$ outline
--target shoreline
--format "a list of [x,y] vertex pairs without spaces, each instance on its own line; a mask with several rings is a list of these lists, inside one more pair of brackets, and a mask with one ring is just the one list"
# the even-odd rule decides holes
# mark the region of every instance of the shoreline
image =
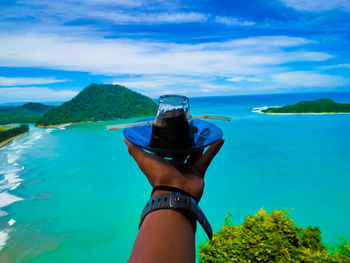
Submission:
[[80,122],[70,123],[66,123],[54,125],[45,126],[39,125],[38,125],[34,127],[43,128],[62,128],[73,125],[78,124],[90,123],[97,122],[103,122],[103,120],[100,120],[96,121],[90,121]]
[[65,123],[63,124],[52,125],[46,126],[38,125],[35,127],[42,128],[59,128],[69,126],[75,124],[79,124],[77,123]]
[[262,114],[277,115],[324,115],[341,114],[350,114],[350,112],[335,112],[331,113],[333,112],[325,113],[271,113],[263,112],[262,110],[259,110],[255,111],[251,111],[253,112]]
[[71,123],[66,123],[54,125],[45,126],[41,125],[37,125],[34,127],[43,128],[63,128],[67,126],[78,124],[92,123],[101,122],[114,121],[121,120],[125,120],[130,119],[137,118],[152,117],[150,116],[138,116],[134,117],[126,118],[121,118],[110,120],[101,120],[87,121]]
[[0,144],[0,148],[4,147],[5,146],[9,143],[17,138],[18,138],[25,135],[27,132],[26,132],[19,134],[2,142]]

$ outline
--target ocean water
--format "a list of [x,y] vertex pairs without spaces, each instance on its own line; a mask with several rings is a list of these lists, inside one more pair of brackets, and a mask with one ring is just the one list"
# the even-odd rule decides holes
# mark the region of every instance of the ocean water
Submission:
[[[122,131],[106,131],[106,125],[122,123],[130,120],[109,122],[86,123],[66,127],[41,129],[32,126],[29,133],[0,149],[0,262],[110,262],[126,262],[132,248],[138,229],[139,217],[152,189],[136,164],[128,154],[122,138]],[[213,114],[231,116],[232,122],[211,121],[223,128],[225,144],[207,171],[205,193],[200,205],[216,232],[223,225],[226,214],[231,212],[233,223],[241,224],[245,216],[255,214],[260,208],[271,209],[287,209],[298,226],[305,227],[309,225],[321,227],[323,242],[333,246],[341,236],[350,241],[350,212],[349,208],[350,194],[350,115],[311,115],[295,116],[265,115],[252,112],[252,108],[264,106],[279,106],[308,99],[331,98],[339,102],[350,102],[350,93],[296,94],[195,98],[190,99],[192,114]],[[205,232],[198,227],[196,239],[198,245],[206,241]]]

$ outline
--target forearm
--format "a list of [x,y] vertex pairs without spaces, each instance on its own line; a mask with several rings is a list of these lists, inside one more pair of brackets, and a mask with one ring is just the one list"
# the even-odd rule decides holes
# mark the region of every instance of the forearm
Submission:
[[167,209],[155,211],[147,215],[140,229],[134,245],[133,250],[128,262],[185,262],[195,262],[195,235],[194,230],[189,220],[185,216],[178,212]]
[[[189,220],[182,213],[168,209],[162,209],[154,211],[152,206],[145,210],[147,214],[140,229],[128,262],[185,262],[195,262],[195,231]],[[199,201],[203,193],[204,185],[204,176],[206,171],[212,160],[219,151],[225,140],[220,140],[213,144],[203,155],[201,151],[191,155],[180,169],[175,167],[172,162],[157,155],[148,153],[124,138],[130,154],[135,160],[142,171],[147,177],[150,183],[153,187],[162,186],[171,186],[185,191],[196,200],[188,199],[188,195],[184,199],[185,204],[184,206],[178,198],[179,205],[178,209],[182,211],[190,201],[191,207],[187,212],[191,218],[195,217],[203,226],[210,239],[212,236],[212,229],[201,211],[196,205]],[[154,195],[162,194],[167,192],[157,190]],[[176,206],[174,202],[171,206],[170,203],[166,206],[174,208]],[[178,192],[176,198],[180,197]]]

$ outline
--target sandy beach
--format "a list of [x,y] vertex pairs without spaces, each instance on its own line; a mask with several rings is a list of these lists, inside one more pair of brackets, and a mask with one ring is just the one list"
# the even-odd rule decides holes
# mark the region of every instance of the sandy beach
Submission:
[[26,134],[28,132],[23,132],[25,133],[22,133],[18,135],[8,139],[0,143],[0,148],[1,148],[6,145],[10,142],[14,140],[19,137],[20,137]]
[[261,114],[278,115],[326,115],[343,114],[350,114],[350,113],[345,112],[343,113],[267,113],[260,111],[253,111]]
[[38,125],[35,127],[42,128],[63,128],[70,125],[74,124],[78,124],[76,123],[66,123],[64,124],[50,125],[48,126]]
[[263,106],[265,107],[258,108],[258,107],[253,109],[252,112],[257,113],[263,114],[276,115],[321,115],[344,114],[350,114],[350,112],[337,112],[319,113],[270,113],[264,112],[262,111],[268,108],[275,108],[276,106],[271,107]]

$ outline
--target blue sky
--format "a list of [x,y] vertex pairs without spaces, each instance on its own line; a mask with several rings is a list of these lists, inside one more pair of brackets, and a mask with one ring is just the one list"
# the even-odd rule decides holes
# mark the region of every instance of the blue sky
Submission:
[[256,0],[216,1],[204,0],[199,1],[89,0],[45,1],[41,0],[0,0],[0,102],[49,101],[64,101],[70,99],[90,83],[113,83],[120,84],[154,98],[167,93],[175,93],[190,96],[205,96],[301,92],[350,91],[350,0]]

